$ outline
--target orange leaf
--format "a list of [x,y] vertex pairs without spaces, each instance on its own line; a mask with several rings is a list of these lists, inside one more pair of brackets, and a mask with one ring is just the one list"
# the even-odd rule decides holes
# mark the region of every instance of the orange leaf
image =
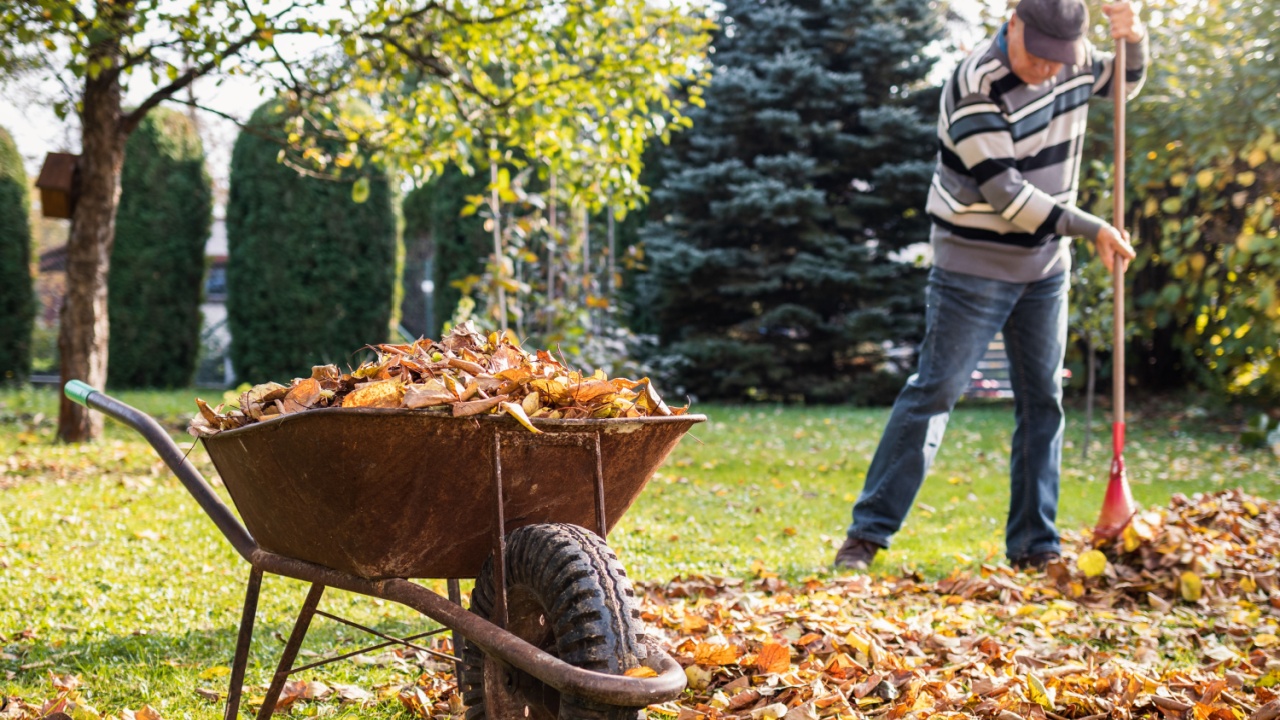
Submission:
[[788,647],[774,642],[767,642],[756,657],[755,666],[761,673],[773,673],[777,674],[785,672],[790,668],[790,652]]
[[718,666],[736,663],[742,652],[735,646],[718,643],[706,643],[698,642],[694,649],[694,658],[696,663],[701,665]]
[[633,677],[645,678],[658,676],[658,673],[653,669],[646,666],[640,666],[626,670],[624,676]]

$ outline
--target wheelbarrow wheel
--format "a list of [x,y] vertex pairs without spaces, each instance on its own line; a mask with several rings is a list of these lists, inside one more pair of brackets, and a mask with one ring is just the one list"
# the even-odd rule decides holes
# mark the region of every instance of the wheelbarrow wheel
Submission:
[[[573,666],[618,675],[638,666],[647,654],[642,638],[643,627],[633,590],[618,559],[600,537],[580,527],[567,524],[544,524],[521,527],[507,537],[506,564],[508,631]],[[612,706],[561,693],[530,675],[488,656],[471,642],[463,642],[463,673],[460,685],[469,720],[520,720],[637,720],[643,708]],[[492,557],[484,564],[473,591],[471,611],[487,619],[493,615],[494,595]]]

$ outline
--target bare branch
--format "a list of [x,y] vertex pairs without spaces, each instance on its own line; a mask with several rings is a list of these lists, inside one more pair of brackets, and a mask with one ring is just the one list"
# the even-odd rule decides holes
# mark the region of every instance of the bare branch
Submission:
[[202,104],[191,100],[186,100],[176,97],[170,97],[165,100],[165,102],[191,107],[204,112],[212,114],[232,122],[243,131],[250,132],[253,128],[237,117],[220,110]]
[[481,18],[467,17],[461,16],[452,10],[436,2],[431,2],[414,11],[395,19],[387,21],[386,26],[399,26],[404,25],[425,15],[432,11],[438,11],[450,18],[453,22],[459,25],[483,25],[500,23],[540,7],[539,3],[531,3],[515,9],[507,13]]
[[[178,92],[184,89],[198,78],[208,74],[218,67],[219,63],[227,58],[235,56],[252,43],[261,40],[264,36],[265,30],[255,27],[251,32],[231,43],[224,50],[200,65],[189,69],[181,74],[167,85],[155,91],[135,109],[121,118],[121,130],[126,135],[132,132],[149,111],[160,103],[171,98]],[[295,2],[284,8],[269,19],[276,20],[298,8],[299,4]],[[277,28],[270,31],[270,35],[289,34],[302,31],[294,29],[283,29]]]

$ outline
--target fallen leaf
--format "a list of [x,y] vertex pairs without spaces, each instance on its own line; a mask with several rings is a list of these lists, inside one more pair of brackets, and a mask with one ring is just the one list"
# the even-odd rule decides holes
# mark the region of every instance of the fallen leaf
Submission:
[[1203,586],[1201,578],[1195,572],[1189,571],[1184,571],[1179,578],[1179,591],[1183,600],[1190,603],[1198,602],[1201,599],[1203,591]]
[[713,666],[722,666],[736,663],[741,654],[739,649],[728,644],[701,642],[696,645],[694,653],[694,660],[698,665]]
[[1054,690],[1046,687],[1042,681],[1033,673],[1028,673],[1026,677],[1028,694],[1028,698],[1033,702],[1050,711],[1054,710],[1055,704]]
[[1083,572],[1086,577],[1097,577],[1101,575],[1105,572],[1107,565],[1107,560],[1105,554],[1097,550],[1090,550],[1081,554],[1077,561],[1078,568]]
[[761,672],[778,674],[786,672],[790,666],[790,651],[788,647],[774,642],[769,642],[764,645],[757,656],[754,665]]

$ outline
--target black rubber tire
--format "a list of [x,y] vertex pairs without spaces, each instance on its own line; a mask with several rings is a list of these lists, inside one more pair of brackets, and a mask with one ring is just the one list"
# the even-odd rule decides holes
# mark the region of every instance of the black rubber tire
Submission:
[[[578,526],[566,524],[541,524],[522,527],[508,535],[506,550],[506,577],[508,604],[508,630],[541,649],[577,667],[620,675],[641,664],[647,653],[644,641],[644,625],[636,604],[634,591],[617,557],[600,537]],[[485,655],[478,647],[464,640],[462,649],[463,667],[460,687],[469,720],[640,720],[644,708],[612,706],[562,694],[529,675]],[[485,562],[472,594],[471,611],[489,620],[494,606],[493,557]]]

